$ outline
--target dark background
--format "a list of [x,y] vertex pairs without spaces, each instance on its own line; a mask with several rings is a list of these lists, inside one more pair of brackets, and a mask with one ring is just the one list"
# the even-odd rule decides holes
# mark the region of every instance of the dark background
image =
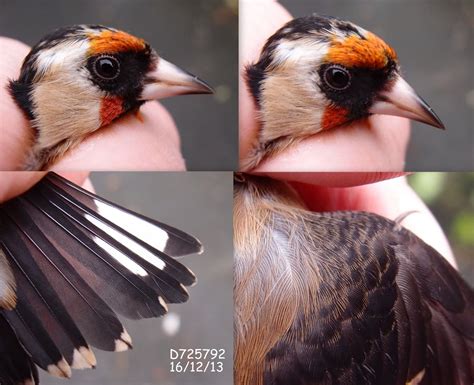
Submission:
[[204,95],[181,96],[161,101],[172,113],[182,137],[182,149],[189,170],[230,170],[236,167],[238,147],[237,130],[237,109],[238,33],[237,0],[67,0],[0,0],[0,35],[18,39],[30,45],[34,44],[44,35],[57,27],[73,24],[89,24],[98,23],[124,30],[145,39],[166,59],[198,76],[213,86],[217,92],[214,96]]
[[412,122],[412,138],[409,148],[406,166],[407,170],[469,171],[474,170],[474,1],[470,0],[279,0],[295,17],[304,16],[315,12],[348,20],[380,36],[397,51],[401,63],[403,76],[408,82],[428,103],[436,112],[448,129],[444,131],[416,122]]
[[[178,314],[181,320],[181,327],[176,336],[169,336],[162,329],[163,318],[137,321],[124,320],[124,324],[133,339],[134,349],[123,353],[112,353],[95,350],[98,363],[96,370],[74,371],[71,380],[56,379],[42,372],[41,377],[43,385],[217,385],[232,384],[233,335],[232,224],[232,173],[201,172],[187,173],[93,173],[91,179],[98,194],[114,202],[190,233],[200,239],[205,249],[203,254],[183,257],[179,260],[192,270],[198,278],[197,286],[189,288],[190,298],[188,303],[169,305],[170,312]],[[169,348],[226,348],[226,356],[223,374],[208,373],[204,374],[170,374]]]

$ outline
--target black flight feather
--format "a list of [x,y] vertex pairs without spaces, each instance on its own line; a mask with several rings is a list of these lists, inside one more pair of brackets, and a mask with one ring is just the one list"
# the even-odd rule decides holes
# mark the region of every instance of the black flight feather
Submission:
[[[124,214],[129,214],[167,232],[168,238],[163,248],[159,250],[169,256],[178,257],[202,252],[202,246],[198,239],[176,228],[134,212],[111,202],[88,191],[83,189],[57,174],[51,173],[47,181],[56,185],[66,192],[70,194],[93,210],[96,209],[97,202],[108,206],[113,210],[120,211]],[[111,219],[106,212],[104,218]]]
[[185,287],[195,283],[195,275],[172,257],[202,252],[201,243],[195,238],[177,229],[133,212],[88,192],[51,172],[31,189],[20,196],[0,205],[0,279],[5,282],[0,282],[0,385],[39,384],[38,375],[35,364],[53,374],[68,377],[72,368],[89,368],[95,366],[95,358],[89,346],[111,351],[128,349],[131,345],[130,337],[117,317],[116,313],[132,319],[159,317],[167,312],[167,304],[184,302],[189,298]]
[[3,385],[12,385],[25,384],[28,380],[34,384],[39,382],[37,368],[31,359],[20,344],[13,330],[4,317],[0,314],[0,383]]

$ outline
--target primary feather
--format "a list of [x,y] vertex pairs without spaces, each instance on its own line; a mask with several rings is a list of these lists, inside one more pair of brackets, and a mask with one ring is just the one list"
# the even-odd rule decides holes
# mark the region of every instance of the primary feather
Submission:
[[[131,339],[118,318],[117,314],[133,319],[159,317],[167,312],[167,304],[185,302],[188,298],[186,287],[196,282],[194,274],[171,256],[202,252],[202,246],[197,239],[177,229],[134,213],[86,191],[55,174],[50,174],[29,191],[0,205],[0,325],[9,325],[0,329],[0,365],[0,384],[38,384],[36,365],[56,376],[71,377],[71,369],[93,368],[97,363],[90,346],[109,351],[122,351],[131,347]],[[154,233],[155,241],[150,238]]]

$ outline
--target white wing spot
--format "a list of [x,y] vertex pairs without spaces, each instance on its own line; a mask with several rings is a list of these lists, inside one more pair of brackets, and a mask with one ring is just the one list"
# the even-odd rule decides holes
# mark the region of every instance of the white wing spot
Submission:
[[[155,266],[161,270],[165,267],[165,262],[150,252],[139,244],[123,234],[101,221],[93,217],[88,214],[85,214],[85,218],[98,227],[104,231],[110,236],[120,243],[145,260]],[[105,247],[111,248],[117,251],[116,252],[113,258],[119,257],[117,253],[119,253],[129,260],[130,259],[111,246],[107,244]],[[124,227],[128,230],[127,226]],[[135,265],[139,266],[138,264]]]
[[95,201],[96,205],[98,209],[98,213],[117,225],[125,229],[136,237],[149,244],[160,251],[164,251],[169,237],[168,233],[164,230],[133,215],[99,201]]

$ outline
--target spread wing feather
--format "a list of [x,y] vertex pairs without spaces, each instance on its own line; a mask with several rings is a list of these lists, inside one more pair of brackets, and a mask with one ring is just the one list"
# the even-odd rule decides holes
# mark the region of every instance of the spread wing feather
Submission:
[[37,384],[39,381],[37,368],[31,359],[20,344],[16,335],[4,317],[0,314],[0,382],[4,385],[18,385]]
[[134,213],[86,191],[51,172],[29,191],[18,197],[0,205],[0,383],[4,385],[39,384],[36,365],[57,376],[69,377],[72,369],[92,368],[96,363],[89,345],[105,350],[119,351],[131,348],[131,339],[115,313],[133,319],[157,317],[167,313],[167,303],[185,302],[189,297],[185,287],[195,283],[195,275],[172,257],[203,251],[197,239],[177,229]]

